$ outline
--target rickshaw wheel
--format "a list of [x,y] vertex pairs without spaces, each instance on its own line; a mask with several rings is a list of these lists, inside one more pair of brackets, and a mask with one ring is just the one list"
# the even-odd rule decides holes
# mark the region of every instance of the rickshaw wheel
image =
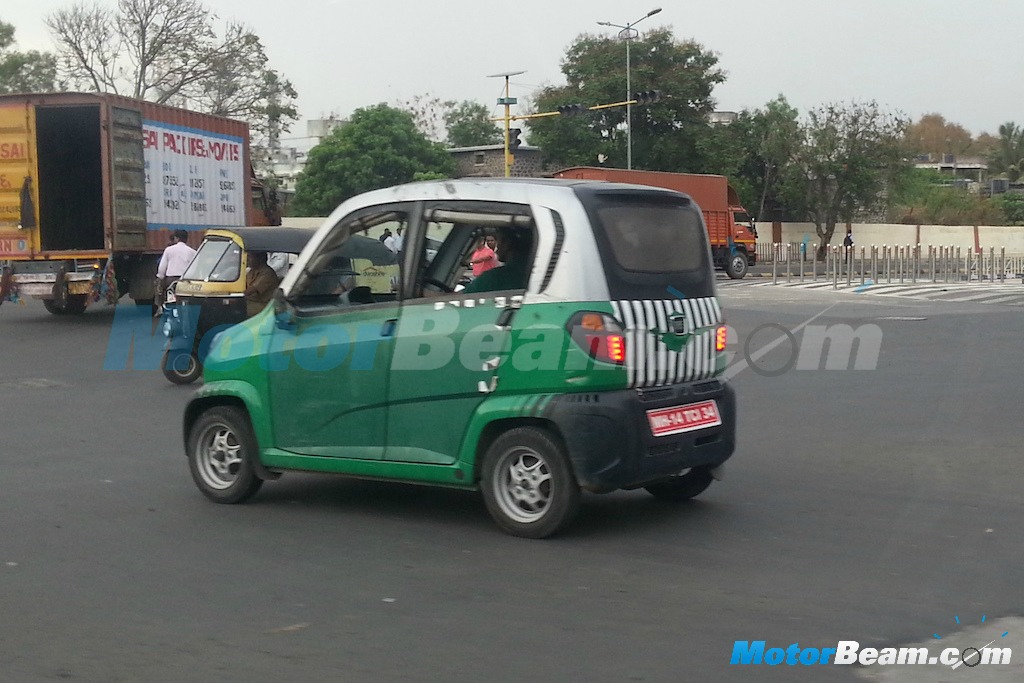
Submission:
[[195,353],[188,353],[184,351],[176,351],[166,350],[160,363],[165,379],[175,384],[182,385],[192,383],[202,375],[202,365]]

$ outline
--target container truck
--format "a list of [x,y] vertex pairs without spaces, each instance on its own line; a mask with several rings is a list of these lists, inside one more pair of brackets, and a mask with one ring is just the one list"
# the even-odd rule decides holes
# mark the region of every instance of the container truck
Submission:
[[55,314],[82,313],[91,302],[104,299],[112,303],[126,293],[138,303],[150,303],[155,293],[155,276],[159,258],[174,230],[185,229],[195,247],[208,227],[280,224],[273,196],[267,193],[252,171],[247,123],[109,94],[57,93],[0,96],[0,302],[22,296],[42,299],[48,311]]
[[740,279],[747,273],[748,267],[756,264],[756,230],[752,219],[740,203],[736,192],[724,175],[691,174],[598,167],[572,167],[555,172],[552,177],[563,178],[576,178],[645,185],[670,189],[689,195],[702,211],[711,246],[715,266],[724,270],[731,278]]

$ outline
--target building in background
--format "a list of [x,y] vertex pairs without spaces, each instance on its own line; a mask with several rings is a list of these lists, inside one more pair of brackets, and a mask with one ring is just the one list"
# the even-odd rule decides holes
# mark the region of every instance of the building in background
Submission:
[[[504,177],[504,144],[452,148],[448,150],[456,164],[456,177]],[[529,145],[522,145],[515,152],[511,173],[512,177],[541,177],[547,174],[540,148]]]
[[335,129],[345,124],[348,120],[334,117],[306,121],[306,136],[281,138],[279,146],[274,150],[269,151],[268,156],[262,167],[264,173],[270,176],[277,184],[278,197],[284,208],[294,194],[297,178],[304,168],[310,150]]

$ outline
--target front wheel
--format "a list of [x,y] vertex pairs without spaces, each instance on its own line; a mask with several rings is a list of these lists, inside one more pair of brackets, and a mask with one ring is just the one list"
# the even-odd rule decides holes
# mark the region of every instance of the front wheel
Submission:
[[203,367],[195,352],[178,351],[166,350],[161,361],[161,368],[166,379],[175,384],[182,385],[191,383],[198,379],[202,374]]
[[488,510],[498,526],[508,533],[520,537],[539,539],[555,533],[570,521],[579,508],[580,490],[563,447],[546,431],[530,427],[519,427],[507,431],[495,440],[484,456],[480,486]]
[[742,279],[747,273],[748,267],[747,254],[741,251],[735,251],[730,257],[727,263],[726,270],[729,277],[733,279]]
[[706,467],[692,468],[686,472],[669,480],[646,486],[645,490],[656,498],[673,502],[682,502],[697,496],[709,487],[713,480],[710,468]]
[[253,460],[259,457],[257,443],[247,416],[242,410],[231,406],[216,406],[203,413],[191,427],[187,443],[187,454],[192,477],[196,485],[207,498],[218,503],[231,504],[244,502],[257,492],[263,483],[257,475]]

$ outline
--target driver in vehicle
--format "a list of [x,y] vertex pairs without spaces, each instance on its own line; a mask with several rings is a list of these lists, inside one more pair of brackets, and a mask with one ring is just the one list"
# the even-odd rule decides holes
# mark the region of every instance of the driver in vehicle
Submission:
[[528,283],[531,268],[530,255],[532,243],[532,235],[530,231],[505,228],[498,232],[496,239],[496,251],[498,259],[503,265],[484,272],[465,287],[461,292],[470,293],[525,289]]
[[247,317],[251,317],[263,310],[272,298],[274,292],[280,284],[280,279],[273,269],[268,264],[267,254],[263,252],[247,252],[247,258],[249,267],[246,277],[246,287],[245,292]]

